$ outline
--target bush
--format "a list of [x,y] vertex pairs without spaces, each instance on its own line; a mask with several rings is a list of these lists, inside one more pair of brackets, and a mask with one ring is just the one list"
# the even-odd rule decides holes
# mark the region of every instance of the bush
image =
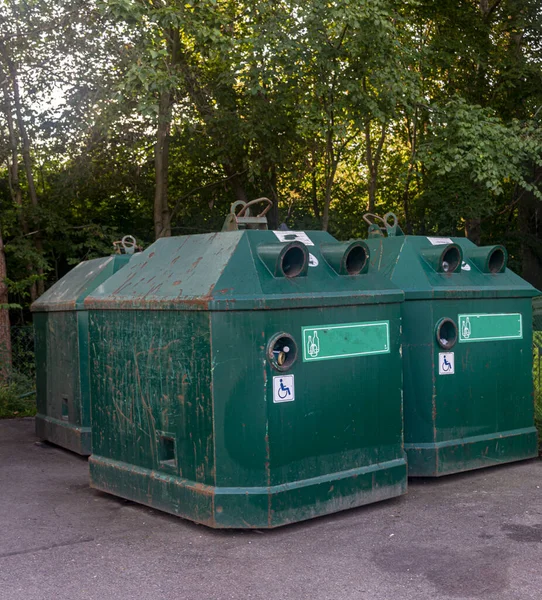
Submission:
[[[33,379],[19,372],[13,371],[8,380],[0,382],[0,418],[5,418],[34,416],[36,413],[35,383]],[[25,395],[31,392],[33,392],[29,395]]]
[[539,443],[539,447],[542,453],[542,391],[535,388],[535,403],[534,407],[535,425],[538,431]]

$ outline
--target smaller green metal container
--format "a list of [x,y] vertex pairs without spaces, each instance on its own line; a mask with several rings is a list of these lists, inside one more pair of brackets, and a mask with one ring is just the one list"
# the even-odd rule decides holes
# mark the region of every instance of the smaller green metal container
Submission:
[[466,238],[446,238],[404,235],[391,212],[383,218],[384,226],[371,225],[367,242],[371,252],[371,269],[377,269],[406,293],[402,309],[405,446],[408,460],[409,476],[438,476],[535,457],[538,453],[537,434],[534,424],[532,366],[532,297],[540,293],[506,267],[507,253],[502,246],[478,247]]
[[42,295],[32,306],[35,340],[37,395],[36,433],[38,437],[82,455],[91,455],[91,428],[88,347],[88,314],[83,305],[84,299],[110,277],[127,264],[132,254],[119,254],[112,256],[81,262]]

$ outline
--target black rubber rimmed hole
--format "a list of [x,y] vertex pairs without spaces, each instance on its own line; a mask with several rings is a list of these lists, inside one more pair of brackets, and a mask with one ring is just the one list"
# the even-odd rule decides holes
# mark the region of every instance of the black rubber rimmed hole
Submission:
[[505,262],[505,254],[501,248],[495,248],[490,254],[488,258],[488,269],[490,273],[497,273],[501,272],[504,266]]
[[454,346],[457,341],[458,334],[457,327],[455,323],[452,319],[447,318],[440,320],[437,325],[436,334],[437,342],[443,349],[448,350]]
[[345,260],[345,264],[346,272],[350,275],[356,275],[360,273],[364,268],[366,264],[367,260],[367,253],[365,249],[362,245],[356,245],[351,248],[347,253]]
[[285,277],[296,277],[302,272],[305,265],[306,258],[305,253],[301,247],[297,246],[292,246],[285,251],[281,258],[281,268]]
[[268,359],[274,369],[283,372],[289,370],[297,358],[297,346],[292,336],[286,333],[281,333],[276,335],[269,341],[268,348]]
[[443,272],[448,273],[452,273],[456,271],[460,264],[461,260],[461,255],[459,250],[456,246],[452,246],[445,251],[442,256],[441,261],[442,268]]

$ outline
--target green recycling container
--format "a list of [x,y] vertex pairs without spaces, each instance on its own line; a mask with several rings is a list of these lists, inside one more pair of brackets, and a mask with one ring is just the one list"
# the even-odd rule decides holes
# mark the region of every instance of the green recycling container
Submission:
[[[538,451],[533,409],[532,356],[532,297],[538,294],[537,290],[507,268],[507,252],[502,246],[478,247],[466,238],[405,236],[398,226],[394,215],[390,213],[383,218],[384,225],[371,224],[367,242],[371,252],[371,269],[377,269],[405,292],[405,301],[402,308],[403,322],[404,404],[405,446],[410,476],[440,476],[535,457]],[[368,221],[374,221],[374,215],[368,215]]]
[[368,270],[368,249],[363,241],[341,244],[325,232],[246,230],[160,239],[85,300],[90,326],[93,455],[89,458],[91,487],[216,528],[271,528],[400,495],[406,491],[406,463],[403,449],[400,338],[400,307],[404,294],[375,271]]
[[119,254],[82,262],[69,272],[32,304],[35,342],[37,399],[36,432],[38,437],[82,455],[89,455],[91,448],[91,435],[88,348],[88,314],[83,305],[86,296],[129,262],[131,254]]

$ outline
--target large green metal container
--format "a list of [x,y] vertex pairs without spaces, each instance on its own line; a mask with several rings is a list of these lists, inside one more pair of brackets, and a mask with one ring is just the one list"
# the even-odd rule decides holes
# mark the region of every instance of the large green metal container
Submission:
[[537,433],[534,426],[532,368],[532,297],[539,294],[531,285],[506,268],[507,256],[503,246],[478,247],[466,238],[440,238],[404,235],[396,226],[388,226],[388,237],[374,225],[370,230],[371,267],[378,270],[405,291],[405,301],[402,308],[403,320],[404,400],[405,444],[410,476],[439,476],[538,456]]
[[127,264],[131,256],[121,254],[82,262],[63,277],[32,304],[35,340],[37,396],[36,434],[40,438],[51,442],[82,455],[89,455],[91,450],[91,435],[88,348],[88,314],[83,305],[85,297],[108,278]]
[[403,451],[400,340],[400,305],[404,294],[384,278],[369,270],[365,243],[338,244],[327,232],[280,232],[249,230],[159,239],[137,261],[107,281],[84,301],[89,312],[92,373],[92,455],[89,461],[92,487],[213,527],[258,528],[274,527],[396,496],[406,491],[406,464]]

